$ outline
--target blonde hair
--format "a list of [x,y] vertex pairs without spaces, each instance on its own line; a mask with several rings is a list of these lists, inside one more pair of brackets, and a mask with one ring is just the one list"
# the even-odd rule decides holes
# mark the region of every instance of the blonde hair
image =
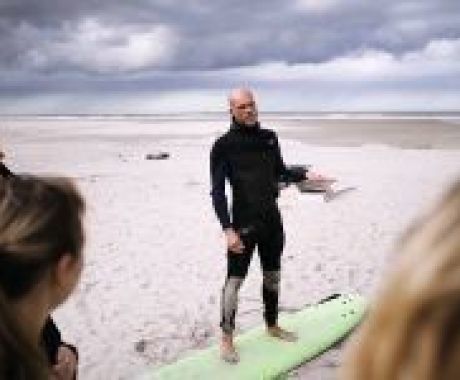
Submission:
[[433,210],[410,228],[400,241],[398,264],[388,280],[350,350],[348,360],[345,361],[345,378],[356,380],[398,380],[403,379],[426,380],[430,379],[445,380],[460,379],[460,181],[457,181],[450,190]]
[[47,367],[43,355],[38,351],[38,347],[32,347],[24,338],[10,309],[11,303],[21,299],[41,280],[52,266],[64,254],[69,253],[77,259],[81,254],[84,238],[81,218],[84,210],[84,202],[77,189],[69,180],[62,178],[43,178],[28,176],[0,179],[0,378],[35,379],[47,378]]

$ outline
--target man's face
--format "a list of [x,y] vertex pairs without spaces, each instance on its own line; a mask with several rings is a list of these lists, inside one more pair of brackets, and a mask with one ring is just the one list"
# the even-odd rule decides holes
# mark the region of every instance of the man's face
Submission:
[[258,120],[258,116],[256,103],[251,93],[249,92],[241,92],[234,95],[230,100],[230,112],[237,122],[246,126],[255,126]]

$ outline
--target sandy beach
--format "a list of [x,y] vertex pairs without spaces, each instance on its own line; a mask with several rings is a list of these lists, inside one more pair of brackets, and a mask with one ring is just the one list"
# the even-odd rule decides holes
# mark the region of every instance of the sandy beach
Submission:
[[[80,349],[80,373],[82,379],[129,379],[146,367],[175,361],[191,349],[208,346],[219,337],[219,297],[225,274],[224,241],[210,202],[209,190],[209,150],[214,140],[227,129],[226,117],[203,118],[138,117],[0,117],[0,145],[7,155],[6,163],[17,172],[66,175],[76,179],[87,200],[87,223],[86,266],[77,292],[54,315],[65,337]],[[320,194],[301,194],[294,185],[282,191],[279,202],[285,225],[287,242],[283,257],[281,307],[285,310],[297,309],[331,294],[355,292],[372,297],[394,254],[391,249],[399,235],[414,218],[429,207],[454,179],[460,175],[460,119],[412,118],[363,118],[307,119],[261,115],[262,124],[278,132],[286,164],[311,164],[314,169],[339,179],[334,188],[339,194],[327,203]],[[260,287],[261,278],[258,260],[254,260],[241,292],[237,324],[240,331],[262,322]],[[292,373],[292,379],[335,379],[343,348],[337,347]],[[162,161],[146,160],[145,154],[169,151],[170,158]]]

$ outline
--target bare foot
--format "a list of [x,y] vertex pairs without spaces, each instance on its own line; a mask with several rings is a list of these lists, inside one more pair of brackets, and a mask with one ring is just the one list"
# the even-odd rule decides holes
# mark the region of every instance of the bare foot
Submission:
[[238,352],[237,352],[233,342],[233,336],[229,334],[223,334],[221,342],[221,358],[226,362],[231,364],[235,364],[239,362],[239,356]]
[[277,325],[275,326],[267,327],[267,332],[270,336],[289,342],[296,342],[298,339],[297,335],[294,333],[283,329]]

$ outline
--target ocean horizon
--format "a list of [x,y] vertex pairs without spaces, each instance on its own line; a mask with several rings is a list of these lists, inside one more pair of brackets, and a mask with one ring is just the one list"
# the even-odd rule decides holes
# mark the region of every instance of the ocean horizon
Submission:
[[[360,112],[338,111],[266,111],[260,110],[260,119],[301,120],[329,120],[352,119],[376,120],[381,119],[404,119],[408,120],[415,119],[456,120],[460,120],[460,111],[370,111]],[[0,114],[0,119],[87,119],[91,120],[106,119],[112,119],[117,120],[130,119],[134,120],[141,119],[146,119],[166,121],[183,120],[217,120],[228,119],[228,112],[177,112],[175,113],[48,113],[26,114]]]

